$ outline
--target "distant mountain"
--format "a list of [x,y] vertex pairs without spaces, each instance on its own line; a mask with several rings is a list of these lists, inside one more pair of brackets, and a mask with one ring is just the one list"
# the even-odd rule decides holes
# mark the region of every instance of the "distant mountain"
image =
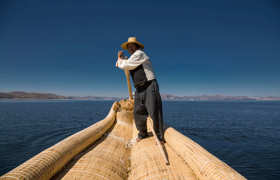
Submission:
[[69,96],[66,98],[70,99],[79,100],[118,100],[123,99],[118,97],[114,97],[98,96],[87,96],[83,97],[73,96]]
[[276,97],[270,96],[266,97],[250,96],[232,96],[218,95],[220,94],[214,95],[209,95],[191,96],[179,96],[168,94],[161,94],[162,99],[165,100],[175,100],[194,101],[218,101],[216,100],[225,101],[239,101],[246,100],[265,101],[269,100],[272,101],[274,100],[279,101],[280,99],[280,97]]
[[11,92],[0,92],[0,98],[17,99],[67,99],[67,97],[50,93],[44,93],[28,92],[18,91],[15,91]]
[[[64,96],[51,93],[42,93],[30,92],[18,91],[15,91],[11,92],[0,92],[0,99],[63,99],[84,100],[119,100],[123,98],[117,97],[95,96],[87,96],[83,97],[75,96]],[[218,101],[216,100],[223,101],[241,101],[245,100],[260,101],[280,101],[280,97],[269,96],[265,97],[251,96],[234,96],[218,95],[220,94],[215,95],[211,95],[189,96],[178,96],[170,94],[161,94],[162,100],[170,100],[191,101]]]
[[108,97],[90,96],[83,97],[73,96],[64,96],[51,93],[44,93],[28,92],[18,91],[14,91],[12,92],[0,92],[0,100],[1,98],[4,99],[65,99],[84,100],[117,100],[121,99],[117,97]]

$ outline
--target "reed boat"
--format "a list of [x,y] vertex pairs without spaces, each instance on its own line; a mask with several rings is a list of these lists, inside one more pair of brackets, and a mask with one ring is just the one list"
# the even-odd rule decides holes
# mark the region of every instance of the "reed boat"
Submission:
[[[103,119],[85,129],[78,132],[66,138],[41,152],[17,167],[8,172],[0,177],[1,180],[100,180],[244,180],[247,179],[195,142],[182,134],[171,127],[166,128],[164,134],[166,142],[164,145],[157,144],[153,135],[138,142],[132,141],[137,134],[133,116],[133,101],[124,99],[119,101],[114,102],[107,116]],[[169,164],[167,164],[160,151],[159,145],[163,147],[166,156]],[[148,131],[152,131],[152,125],[148,123]]]

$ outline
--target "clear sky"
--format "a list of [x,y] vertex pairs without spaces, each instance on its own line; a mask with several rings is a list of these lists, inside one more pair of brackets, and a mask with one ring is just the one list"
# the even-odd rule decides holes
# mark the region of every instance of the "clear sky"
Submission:
[[214,94],[260,96],[280,96],[280,3],[276,0],[237,0],[227,1],[223,0],[187,1],[157,1],[153,0],[131,1],[102,0],[96,1],[77,1],[67,0],[63,1],[13,0],[1,0],[0,5],[0,91],[17,91],[50,92],[65,95],[127,96],[127,86],[123,71],[114,67],[118,50],[120,50],[120,44],[127,40],[128,36],[136,36],[138,40],[144,44],[146,53],[150,56],[159,84],[161,93],[167,93],[179,95],[191,95]]

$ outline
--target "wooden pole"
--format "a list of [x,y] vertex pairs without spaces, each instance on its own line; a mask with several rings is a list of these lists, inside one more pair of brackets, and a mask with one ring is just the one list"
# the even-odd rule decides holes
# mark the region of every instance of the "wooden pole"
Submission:
[[157,142],[157,144],[162,155],[162,156],[164,159],[166,165],[169,165],[169,161],[165,152],[160,141],[159,140],[153,128],[153,124],[152,119],[149,115],[148,120],[149,124],[150,122],[152,132],[156,142]]
[[[153,128],[153,125],[151,117],[149,115],[148,120],[148,121],[151,125],[152,132],[156,142],[157,142],[157,144],[162,155],[167,166],[168,164],[169,166],[169,163],[166,153],[165,153],[163,148]],[[125,71],[124,69],[127,81],[128,88],[129,94],[129,99],[133,99],[131,85],[130,81],[129,72],[126,68]]]
[[129,94],[129,99],[131,99],[132,101],[133,97],[132,94],[132,90],[130,80],[129,72],[126,68],[124,71],[125,71],[125,74],[127,82]]

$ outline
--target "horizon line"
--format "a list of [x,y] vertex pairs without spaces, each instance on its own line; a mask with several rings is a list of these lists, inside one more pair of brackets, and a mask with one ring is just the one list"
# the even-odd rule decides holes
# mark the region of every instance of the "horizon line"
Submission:
[[[14,92],[29,93],[46,94],[53,94],[58,96],[73,97],[99,97],[116,98],[121,98],[128,97],[128,95],[121,96],[117,96],[99,95],[64,95],[59,93],[53,92],[42,92],[28,91],[24,91],[17,90],[13,91],[0,91],[0,93],[16,93]],[[280,98],[280,96],[276,96],[268,95],[264,96],[254,95],[228,95],[216,93],[212,94],[207,94],[203,93],[199,95],[178,95],[170,93],[159,93],[162,95],[167,95],[181,97],[185,97],[192,96],[190,97],[197,96],[226,96],[243,97],[243,96],[250,97],[275,97]]]

